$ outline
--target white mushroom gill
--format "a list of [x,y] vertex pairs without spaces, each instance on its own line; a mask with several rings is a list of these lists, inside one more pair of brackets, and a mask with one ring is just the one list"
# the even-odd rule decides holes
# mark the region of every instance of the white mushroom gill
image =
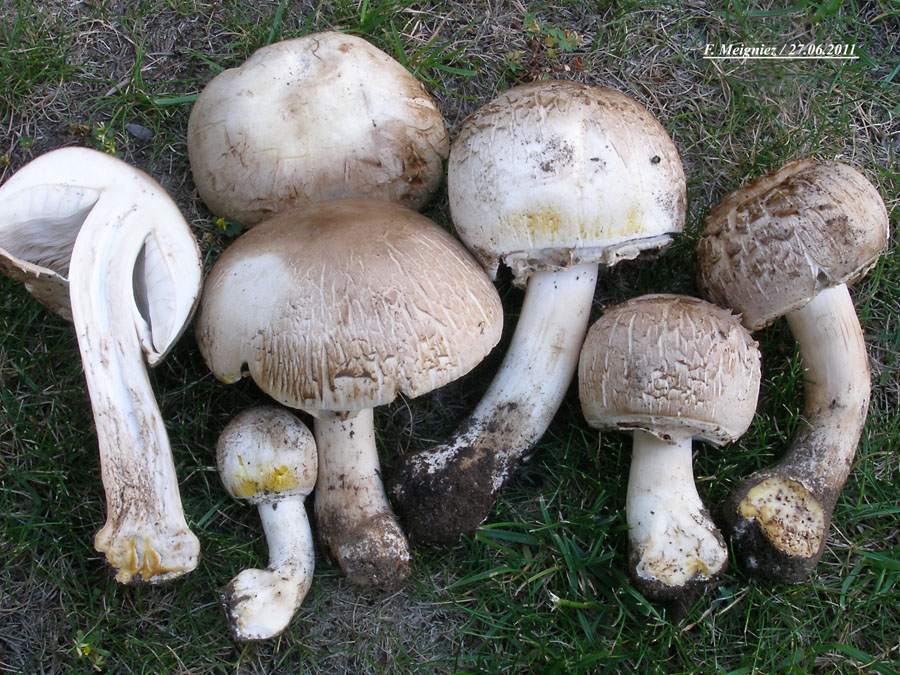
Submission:
[[[157,364],[175,343],[194,311],[200,289],[201,267],[197,244],[177,206],[153,179],[122,161],[99,152],[68,147],[40,157],[19,171],[0,191],[0,208],[17,205],[21,237],[7,231],[3,247],[20,255],[36,255],[35,270],[27,272],[41,278],[42,269],[51,269],[60,288],[69,285],[69,307],[49,304],[63,315],[71,310],[93,410],[99,444],[102,476],[107,502],[107,522],[95,537],[95,548],[106,555],[120,582],[159,582],[184,574],[196,566],[200,544],[185,522],[169,440],[144,364]],[[53,239],[53,231],[59,232],[59,250],[48,253],[34,242]]]

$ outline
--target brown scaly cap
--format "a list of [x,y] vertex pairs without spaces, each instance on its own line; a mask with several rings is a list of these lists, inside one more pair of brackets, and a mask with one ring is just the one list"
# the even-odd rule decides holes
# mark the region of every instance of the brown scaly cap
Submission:
[[755,412],[760,380],[760,358],[756,343],[730,312],[697,298],[668,294],[658,294],[635,298],[607,310],[592,326],[585,341],[579,366],[579,385],[583,411],[588,422],[594,427],[623,430],[640,429],[666,441],[673,432],[688,432],[717,444],[726,443],[742,435],[749,425]]
[[358,199],[317,203],[276,216],[244,234],[222,254],[207,278],[197,325],[198,345],[213,373],[224,382],[233,382],[248,372],[262,389],[284,405],[309,410],[353,411],[391,402],[398,392],[418,396],[462,376],[478,363],[499,340],[502,323],[502,306],[493,284],[460,242],[425,217],[390,202]]
[[865,274],[877,260],[886,245],[888,233],[888,218],[885,206],[875,187],[859,171],[838,162],[817,162],[807,159],[790,164],[732,193],[710,210],[697,248],[700,285],[714,302],[741,314],[744,325],[751,330],[762,328],[784,314],[804,306],[823,288],[843,283],[851,283]]

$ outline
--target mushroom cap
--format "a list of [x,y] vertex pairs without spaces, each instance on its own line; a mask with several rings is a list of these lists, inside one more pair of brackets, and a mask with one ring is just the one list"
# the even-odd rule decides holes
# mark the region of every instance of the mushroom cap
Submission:
[[221,255],[208,276],[196,325],[200,350],[213,373],[223,382],[234,382],[248,371],[261,389],[285,405],[306,410],[353,411],[388,403],[401,391],[413,398],[462,376],[483,359],[499,340],[502,326],[502,307],[495,287],[461,243],[424,216],[395,204],[376,200],[352,199],[317,203],[276,216],[242,235]]
[[219,437],[216,456],[219,475],[226,489],[233,497],[246,500],[254,504],[277,501],[288,497],[304,497],[312,492],[317,478],[317,450],[313,435],[307,427],[288,411],[272,406],[260,406],[242,412],[229,422]]
[[697,248],[700,286],[713,301],[742,315],[742,322],[750,331],[762,328],[782,316],[807,304],[819,291],[834,285],[851,283],[864,275],[875,263],[886,246],[889,224],[886,208],[876,188],[857,170],[838,162],[817,162],[807,159],[790,164],[728,195],[709,211]]
[[609,265],[671,242],[670,234],[683,230],[686,204],[685,176],[678,152],[667,132],[646,108],[618,91],[566,81],[544,81],[519,86],[505,92],[468,117],[452,145],[448,168],[448,187],[453,220],[462,239],[493,276],[501,259],[521,278],[537,270],[597,262]]
[[755,412],[760,381],[760,356],[756,343],[731,312],[699,299],[681,295],[657,294],[635,298],[607,310],[590,328],[582,350],[579,366],[579,391],[584,415],[591,426],[606,429],[640,429],[665,441],[687,433],[719,445],[735,440],[747,430]]
[[210,81],[193,105],[188,126],[188,152],[194,180],[201,198],[215,214],[249,226],[300,203],[349,197],[371,197],[395,201],[416,209],[424,205],[439,186],[449,148],[445,120],[424,87],[402,65],[361,38],[334,32],[322,32],[260,48],[240,67],[224,71]]

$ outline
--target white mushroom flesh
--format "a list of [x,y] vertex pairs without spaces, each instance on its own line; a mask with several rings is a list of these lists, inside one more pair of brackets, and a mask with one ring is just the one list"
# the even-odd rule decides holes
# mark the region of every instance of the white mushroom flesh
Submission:
[[720,445],[738,438],[749,426],[755,412],[760,382],[760,357],[757,346],[739,320],[728,311],[698,299],[680,295],[660,294],[637,297],[607,310],[590,329],[583,348],[579,368],[579,391],[585,417],[591,425],[603,429],[634,430],[633,453],[626,499],[626,518],[630,527],[629,540],[632,571],[637,578],[648,583],[645,592],[660,599],[671,599],[720,573],[727,560],[727,549],[698,494],[692,474],[691,437],[698,437]]
[[821,497],[846,483],[867,414],[871,386],[867,355],[862,332],[848,288],[843,284],[822,291],[804,307],[785,316],[799,346],[804,373],[804,418],[812,423],[799,431],[781,465],[785,470],[764,480],[750,490],[738,506],[744,518],[757,521],[776,547],[791,556],[812,557],[820,551],[826,537],[828,524]]
[[[103,552],[123,583],[139,580],[155,583],[179,576],[196,567],[200,544],[185,522],[168,437],[146,373],[145,361],[155,365],[174,345],[193,313],[200,291],[201,266],[197,244],[175,203],[153,179],[116,158],[90,150],[68,148],[43,155],[16,174],[0,191],[0,208],[13,203],[24,235],[22,240],[7,230],[3,236],[4,248],[18,256],[35,255],[38,278],[44,268],[52,270],[56,282],[69,290],[69,307],[61,305],[58,295],[49,305],[64,316],[71,311],[92,404],[99,445],[103,483],[107,501],[107,521],[94,540],[96,550]],[[54,228],[60,235],[56,245],[52,244]]]

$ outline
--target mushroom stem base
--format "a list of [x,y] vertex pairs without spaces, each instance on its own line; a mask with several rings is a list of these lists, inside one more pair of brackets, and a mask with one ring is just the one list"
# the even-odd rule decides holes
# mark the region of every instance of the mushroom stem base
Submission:
[[238,574],[223,590],[223,602],[231,631],[236,639],[244,641],[264,640],[276,636],[285,629],[307,594],[313,580],[314,560],[312,536],[302,499],[288,499],[277,502],[260,504],[259,511],[269,547],[269,569],[247,569]]
[[319,413],[314,422],[314,431],[319,452],[318,477],[315,493],[315,507],[318,530],[349,581],[356,586],[390,590],[402,584],[409,576],[410,557],[408,544],[388,503],[381,479],[375,439],[373,410],[368,408],[357,413]]
[[805,307],[786,316],[798,344],[805,373],[804,417],[807,423],[796,435],[790,447],[776,465],[756,473],[743,481],[725,503],[722,515],[739,560],[750,571],[783,583],[802,583],[814,569],[823,553],[834,507],[849,473],[867,414],[870,390],[868,362],[862,331],[846,286],[840,285],[822,291]]
[[643,431],[635,430],[633,452],[626,501],[626,519],[629,526],[629,567],[639,589],[650,599],[666,601],[684,601],[722,572],[727,564],[727,550],[722,536],[716,527],[696,490],[692,469],[692,444],[690,435],[674,436],[669,443]]

